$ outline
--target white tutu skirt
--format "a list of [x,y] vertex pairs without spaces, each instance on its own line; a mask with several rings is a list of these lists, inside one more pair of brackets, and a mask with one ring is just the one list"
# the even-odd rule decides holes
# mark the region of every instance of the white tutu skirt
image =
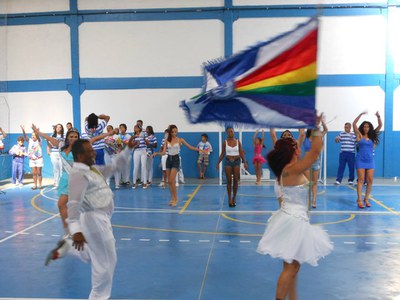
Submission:
[[330,241],[328,234],[319,227],[310,225],[309,221],[303,218],[291,215],[279,209],[269,220],[265,232],[258,245],[257,252],[264,255],[269,255],[273,257],[282,259],[289,264],[296,260],[299,264],[307,263],[313,266],[317,266],[319,259],[327,255],[332,251],[333,247]]

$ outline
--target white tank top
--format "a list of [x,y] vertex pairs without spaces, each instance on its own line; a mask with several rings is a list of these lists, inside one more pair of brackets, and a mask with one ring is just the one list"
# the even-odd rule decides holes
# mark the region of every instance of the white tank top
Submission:
[[167,151],[168,155],[176,155],[180,153],[180,145],[181,144],[177,143],[173,145],[171,145],[168,141],[167,147]]
[[239,156],[239,145],[238,147],[239,144],[237,140],[236,146],[232,147],[228,145],[227,140],[225,141],[226,145],[226,155],[229,156]]

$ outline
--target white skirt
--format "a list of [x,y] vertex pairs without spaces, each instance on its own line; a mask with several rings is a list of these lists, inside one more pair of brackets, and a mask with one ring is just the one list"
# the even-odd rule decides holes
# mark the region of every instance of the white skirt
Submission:
[[265,232],[258,245],[257,252],[264,255],[269,255],[273,257],[282,259],[289,264],[295,261],[301,263],[307,263],[313,266],[317,266],[319,259],[327,255],[332,251],[333,247],[330,241],[328,234],[319,227],[310,225],[309,221],[302,218],[287,213],[280,209],[270,217]]

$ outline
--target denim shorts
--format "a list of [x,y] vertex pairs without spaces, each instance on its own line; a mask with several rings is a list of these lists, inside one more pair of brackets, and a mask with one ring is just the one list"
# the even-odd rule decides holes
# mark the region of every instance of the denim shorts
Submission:
[[240,158],[232,159],[225,158],[225,167],[233,167],[231,168],[237,167],[239,166],[240,168],[241,160]]
[[179,170],[180,166],[180,161],[179,154],[175,155],[168,155],[166,163],[166,169],[170,169],[174,168]]

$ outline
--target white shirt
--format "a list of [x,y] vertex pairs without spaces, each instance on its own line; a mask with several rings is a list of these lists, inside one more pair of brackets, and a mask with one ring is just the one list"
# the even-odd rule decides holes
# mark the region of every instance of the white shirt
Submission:
[[74,162],[73,167],[69,176],[69,186],[68,193],[69,197],[68,204],[68,223],[70,232],[72,235],[78,232],[82,232],[80,221],[80,214],[83,212],[87,212],[94,211],[107,214],[110,218],[114,207],[112,191],[105,181],[105,177],[109,176],[117,170],[121,170],[128,162],[128,158],[132,152],[132,150],[127,148],[117,155],[114,163],[106,166],[94,166],[95,170],[91,170],[89,166],[83,163]]

